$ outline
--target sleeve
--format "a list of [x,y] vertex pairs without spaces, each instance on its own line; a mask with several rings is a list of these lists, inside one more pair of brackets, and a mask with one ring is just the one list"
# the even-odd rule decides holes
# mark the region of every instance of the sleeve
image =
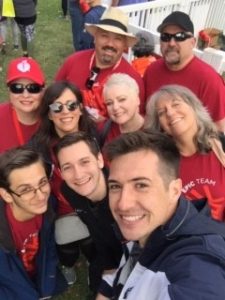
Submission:
[[[202,250],[202,253],[197,253],[200,251],[191,252],[194,254],[185,255],[184,253],[178,257],[173,262],[168,269],[167,277],[170,282],[168,289],[169,294],[171,299],[176,300],[188,300],[192,299],[199,300],[203,299],[206,300],[219,300],[224,299],[225,291],[225,261],[223,257],[218,255],[218,250],[222,245],[224,248],[224,241],[220,242],[217,235],[215,241],[215,245],[209,244],[207,238],[205,240],[206,246],[208,243],[208,247],[212,247],[217,248],[217,254],[211,255],[211,252],[208,256],[207,251]],[[223,249],[219,250],[223,253],[224,251]],[[219,238],[222,240],[222,237]]]
[[204,74],[205,80],[202,80],[202,84],[200,86],[201,91],[200,92],[200,99],[203,100],[203,101],[211,115],[212,119],[215,121],[219,121],[225,118],[225,84],[223,78],[217,73],[213,70],[209,70],[208,72]]
[[99,287],[98,292],[99,293],[106,297],[111,298],[113,297],[113,283],[116,276],[117,271],[115,271],[115,272],[111,274],[103,275],[102,280]]
[[71,56],[69,56],[64,62],[62,66],[60,67],[55,76],[55,81],[66,80],[68,80],[69,72],[70,74],[71,67],[73,64],[71,60]]

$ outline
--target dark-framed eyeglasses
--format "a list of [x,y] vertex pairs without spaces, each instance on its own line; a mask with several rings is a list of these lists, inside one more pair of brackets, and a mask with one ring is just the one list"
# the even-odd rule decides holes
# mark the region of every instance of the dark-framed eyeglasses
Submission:
[[91,73],[89,77],[86,81],[86,84],[85,85],[87,89],[91,89],[92,88],[94,83],[95,83],[97,77],[100,71],[100,68],[96,67],[94,67],[91,69]]
[[16,192],[10,189],[9,188],[9,192],[24,200],[25,201],[29,201],[35,198],[37,191],[39,190],[43,193],[47,193],[50,189],[50,184],[48,179],[46,179],[42,181],[37,188],[35,188],[31,186],[27,186],[22,189],[21,188],[21,192]]
[[12,83],[8,85],[10,92],[14,93],[15,94],[21,94],[23,93],[25,89],[30,93],[32,94],[36,94],[41,92],[44,86],[40,85],[36,83],[31,83],[26,85],[19,83]]
[[64,104],[60,102],[55,102],[49,105],[49,107],[51,111],[51,112],[55,113],[59,113],[63,111],[63,108],[65,105],[69,112],[70,111],[75,111],[79,106],[80,105],[78,101],[75,100],[71,100]]
[[193,35],[185,32],[178,32],[174,34],[172,34],[164,32],[165,33],[161,33],[160,38],[161,41],[165,42],[169,42],[173,39],[172,38],[177,42],[182,42],[188,39],[193,37]]

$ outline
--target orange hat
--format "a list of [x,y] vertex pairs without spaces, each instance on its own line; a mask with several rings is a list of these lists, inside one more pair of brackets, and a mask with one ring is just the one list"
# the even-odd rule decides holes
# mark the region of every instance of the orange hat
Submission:
[[18,79],[22,78],[29,79],[41,85],[45,85],[45,79],[43,71],[42,71],[40,66],[33,58],[29,58],[22,57],[14,59],[9,63],[6,78],[6,82],[7,84],[12,81]]

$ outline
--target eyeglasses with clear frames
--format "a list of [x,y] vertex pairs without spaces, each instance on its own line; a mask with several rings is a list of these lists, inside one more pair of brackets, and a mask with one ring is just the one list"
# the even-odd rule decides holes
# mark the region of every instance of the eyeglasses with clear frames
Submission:
[[48,192],[50,188],[50,184],[48,179],[46,179],[42,181],[37,188],[31,187],[33,186],[28,186],[24,188],[23,189],[20,193],[19,191],[18,193],[10,189],[9,190],[10,192],[18,197],[19,197],[25,201],[29,201],[34,199],[38,190],[42,192],[43,194]]

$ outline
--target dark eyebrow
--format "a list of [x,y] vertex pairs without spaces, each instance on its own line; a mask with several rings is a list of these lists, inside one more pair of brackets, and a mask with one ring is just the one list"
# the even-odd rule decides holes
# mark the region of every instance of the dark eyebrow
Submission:
[[[23,183],[25,184],[22,184],[15,188],[15,190],[19,189],[20,188],[29,187],[33,187],[33,186],[27,183]],[[48,180],[47,176],[42,177],[39,181],[38,183],[39,185],[42,181],[47,179]]]
[[[63,163],[61,166],[60,164],[60,168],[61,168],[67,165],[72,165],[74,164],[70,162],[67,162]],[[90,156],[86,156],[81,158],[77,161],[80,162],[86,159],[90,159]]]
[[[130,179],[129,182],[135,182],[141,180],[146,180],[150,182],[152,181],[152,180],[146,177],[137,177]],[[109,177],[108,182],[109,183],[118,183],[120,182],[112,178],[111,180]]]

